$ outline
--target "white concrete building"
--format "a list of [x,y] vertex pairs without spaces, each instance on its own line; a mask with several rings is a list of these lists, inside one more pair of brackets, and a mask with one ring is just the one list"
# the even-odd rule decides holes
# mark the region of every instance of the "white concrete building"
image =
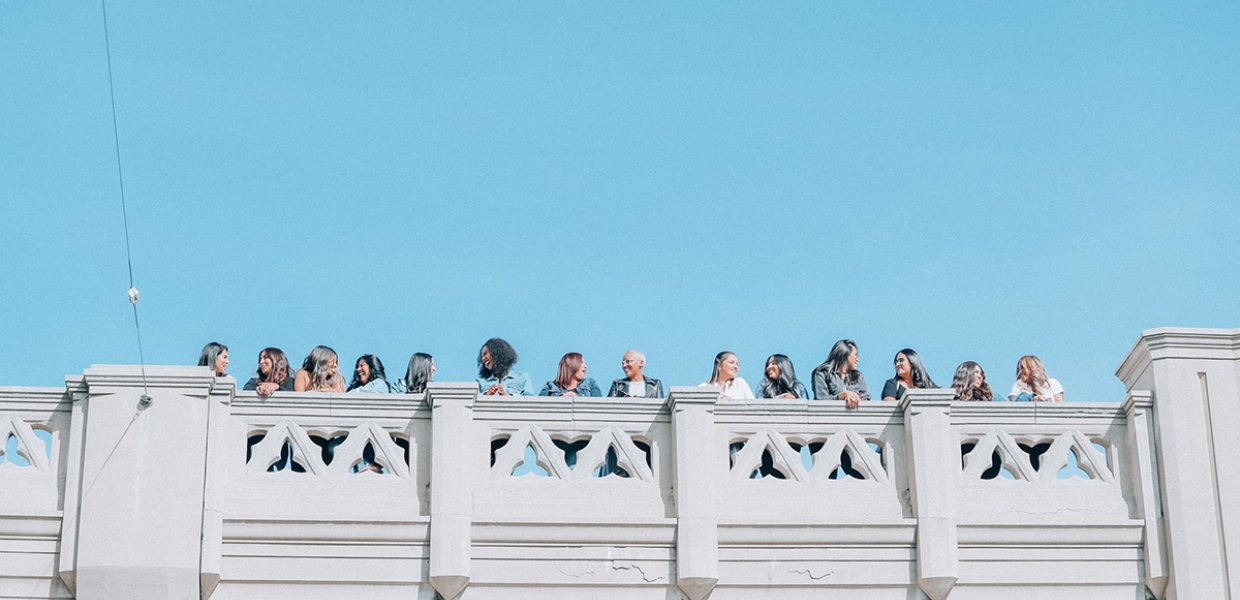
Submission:
[[[1081,404],[953,403],[949,390],[913,391],[902,404],[871,402],[851,411],[833,401],[720,401],[711,388],[672,388],[668,399],[479,398],[472,383],[434,383],[427,395],[278,394],[265,400],[199,367],[147,367],[145,384],[152,402],[143,404],[144,381],[137,366],[94,366],[57,388],[0,388],[0,598],[436,598],[650,598],[1006,599],[1240,600],[1240,340],[1237,330],[1161,329],[1146,331],[1117,371],[1129,391],[1121,402]],[[365,458],[381,466],[383,473],[352,471]]]

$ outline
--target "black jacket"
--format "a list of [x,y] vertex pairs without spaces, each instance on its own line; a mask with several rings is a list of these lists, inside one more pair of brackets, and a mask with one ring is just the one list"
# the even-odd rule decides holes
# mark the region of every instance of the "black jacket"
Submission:
[[[609,397],[632,397],[629,393],[629,378],[621,378],[614,381],[613,382],[607,395]],[[660,380],[648,377],[644,377],[646,398],[660,398],[664,397],[663,390]]]

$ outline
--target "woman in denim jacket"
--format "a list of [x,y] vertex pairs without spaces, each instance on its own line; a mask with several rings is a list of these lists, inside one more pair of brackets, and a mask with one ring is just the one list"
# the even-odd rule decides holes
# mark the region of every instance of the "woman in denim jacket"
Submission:
[[538,396],[571,396],[602,397],[601,389],[593,379],[586,376],[587,365],[582,354],[575,352],[568,352],[560,360],[557,376],[554,380],[546,382]]

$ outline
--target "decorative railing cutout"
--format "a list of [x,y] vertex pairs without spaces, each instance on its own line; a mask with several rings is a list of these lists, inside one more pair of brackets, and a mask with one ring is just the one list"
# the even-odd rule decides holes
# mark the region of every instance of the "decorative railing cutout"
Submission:
[[366,422],[346,432],[309,432],[290,421],[281,421],[268,430],[251,433],[247,441],[247,471],[253,474],[268,472],[310,473],[317,476],[332,476],[352,474],[392,474],[401,478],[410,477],[410,443],[372,422]]
[[32,468],[38,471],[48,471],[51,467],[51,433],[44,430],[35,430],[27,423],[12,416],[0,417],[0,469],[15,468]]
[[881,444],[868,440],[851,430],[843,430],[821,440],[810,440],[802,438],[788,438],[772,429],[763,429],[740,441],[735,441],[729,445],[731,477],[734,482],[755,479],[782,479],[803,482],[812,482],[850,478],[885,483],[889,481]]
[[1114,476],[1108,464],[1108,456],[1102,440],[1093,440],[1078,431],[1070,431],[1051,438],[1032,439],[1019,442],[1005,431],[991,431],[980,438],[970,437],[962,439],[961,447],[963,476],[965,480],[982,480],[1005,479],[1042,483],[1067,479],[1095,480],[1109,483],[1114,481]]
[[532,475],[567,480],[581,480],[595,478],[620,478],[654,482],[649,443],[633,440],[631,436],[615,426],[605,427],[588,438],[574,438],[554,439],[537,426],[524,426],[512,432],[495,436],[491,443],[491,463],[493,476],[497,478]]

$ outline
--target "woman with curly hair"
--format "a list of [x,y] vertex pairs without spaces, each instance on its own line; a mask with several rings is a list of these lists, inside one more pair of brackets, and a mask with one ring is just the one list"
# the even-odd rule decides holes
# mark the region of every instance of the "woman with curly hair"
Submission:
[[1042,362],[1036,355],[1026,355],[1019,359],[1017,369],[1017,379],[1013,386],[1009,395],[1009,399],[1015,401],[1058,402],[1064,402],[1064,390],[1061,384],[1055,379],[1048,376]]
[[881,397],[885,401],[897,401],[903,398],[908,389],[925,389],[938,387],[928,374],[918,354],[910,348],[905,348],[897,353],[894,358],[895,376],[885,382]]
[[270,347],[262,349],[258,358],[258,364],[255,376],[248,380],[242,389],[257,391],[258,395],[266,397],[277,391],[294,391],[294,379],[285,353],[278,348]]
[[386,379],[383,365],[379,358],[372,354],[365,354],[358,358],[355,364],[355,372],[352,382],[346,390],[350,392],[379,393],[390,393],[390,386]]
[[971,361],[965,361],[958,366],[953,379],[952,387],[955,392],[954,401],[993,401],[993,395],[991,388],[985,379],[985,372],[978,363]]
[[302,368],[296,372],[294,383],[294,390],[300,392],[305,391],[344,392],[344,380],[338,369],[338,357],[335,351],[327,346],[320,345],[311,350],[303,362]]
[[477,381],[481,393],[485,395],[522,395],[531,396],[535,393],[528,373],[512,370],[519,357],[514,348],[506,341],[501,338],[491,338],[484,343],[479,352],[477,361],[479,370]]

